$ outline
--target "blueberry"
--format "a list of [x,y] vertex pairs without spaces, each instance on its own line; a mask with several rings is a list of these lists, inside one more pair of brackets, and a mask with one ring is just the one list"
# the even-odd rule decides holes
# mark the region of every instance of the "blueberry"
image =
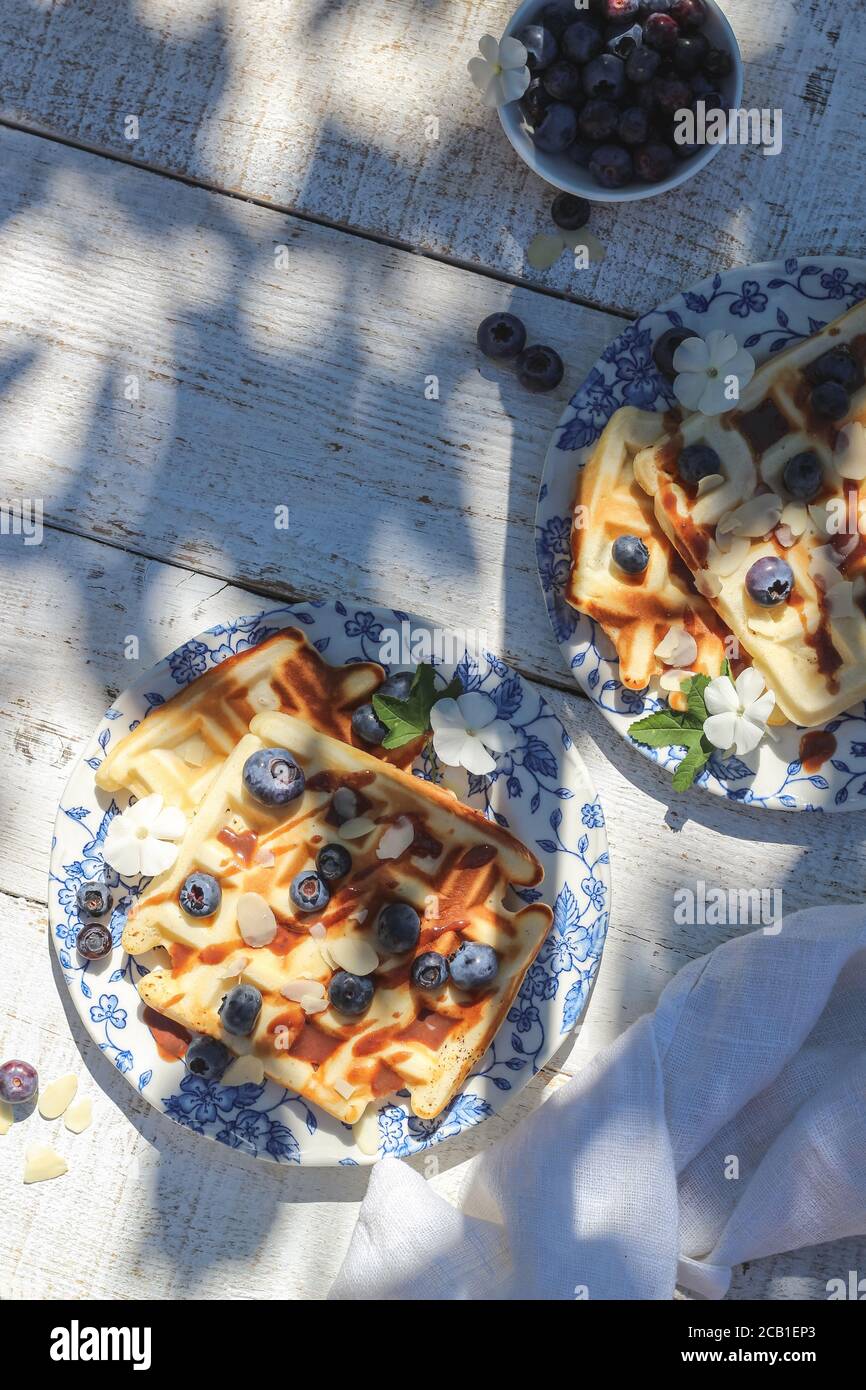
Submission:
[[[510,359],[516,357],[523,348],[526,340],[526,330],[521,320],[511,313],[497,312],[485,318],[477,329],[476,338],[477,344],[484,355],[495,360]],[[380,688],[379,694],[389,693]],[[403,676],[410,673],[399,673]]]
[[581,134],[587,138],[600,141],[605,141],[616,131],[619,118],[619,109],[613,101],[600,98],[592,98],[586,102],[578,118],[578,127]]
[[806,502],[813,500],[820,490],[823,482],[823,473],[821,463],[814,451],[808,450],[797,454],[788,460],[784,467],[782,477],[785,488],[794,499]]
[[32,1065],[19,1059],[13,1059],[0,1066],[0,1100],[8,1104],[25,1103],[33,1098],[38,1089],[38,1073]]
[[352,865],[352,858],[350,852],[344,845],[337,843],[328,843],[319,850],[316,859],[316,867],[320,878],[328,885],[338,881],[350,872]]
[[374,981],[368,976],[359,976],[340,970],[332,976],[329,986],[329,999],[332,1006],[341,1013],[352,1016],[359,1015],[366,1011],[372,1000],[374,992]]
[[607,98],[618,101],[624,96],[626,82],[624,62],[613,54],[604,53],[587,64],[583,71],[583,84],[586,95],[591,98]]
[[836,382],[850,392],[857,390],[863,383],[863,371],[847,347],[841,346],[829,350],[806,367],[806,374],[811,382],[816,385],[828,382]]
[[593,154],[602,142],[578,139],[572,145],[567,152],[567,158],[579,167],[588,168]]
[[535,144],[542,152],[555,154],[562,153],[573,141],[577,132],[577,117],[572,107],[561,102],[552,102],[535,128],[532,137]]
[[187,1069],[194,1075],[207,1082],[218,1082],[228,1067],[232,1059],[232,1054],[222,1041],[206,1035],[201,1035],[194,1038],[188,1048],[184,1058]]
[[637,145],[642,144],[647,140],[649,131],[649,117],[647,112],[640,107],[632,106],[625,109],[620,115],[617,128],[618,137],[626,145]]
[[623,535],[616,538],[612,547],[612,556],[615,563],[623,572],[632,575],[642,574],[646,569],[649,562],[649,552],[645,543],[639,538],[633,535]]
[[612,22],[631,21],[637,18],[640,10],[640,0],[604,0],[602,12],[607,20]]
[[554,390],[560,383],[564,374],[564,366],[561,358],[555,350],[545,345],[532,345],[524,349],[516,363],[516,373],[521,386],[534,394]]
[[662,13],[655,13],[648,16],[643,28],[644,42],[650,47],[660,52],[669,52],[673,50],[679,37],[679,28],[676,22],[670,15]]
[[660,182],[669,176],[674,166],[674,154],[670,146],[657,142],[652,142],[641,147],[635,152],[634,159],[635,172],[642,181],[649,183]]
[[753,600],[762,606],[768,607],[787,601],[793,589],[794,583],[793,570],[787,561],[778,556],[769,555],[758,559],[750,568],[745,577],[746,589]]
[[660,373],[669,380],[673,380],[677,374],[673,366],[673,357],[678,347],[689,338],[695,336],[692,331],[681,327],[672,327],[664,332],[655,343],[653,350],[653,360]]
[[677,462],[677,471],[682,482],[689,486],[696,486],[703,477],[722,473],[721,461],[717,452],[709,445],[699,443],[686,446],[680,453]]
[[720,78],[728,76],[732,70],[733,64],[731,56],[727,51],[717,48],[710,48],[706,54],[703,63],[704,72],[714,78]]
[[197,871],[187,876],[179,891],[179,902],[181,907],[188,915],[199,918],[211,917],[218,911],[221,901],[221,888],[216,878],[206,873]]
[[590,171],[601,186],[614,189],[625,186],[631,181],[633,173],[632,157],[624,147],[611,144],[605,144],[596,149],[590,161]]
[[542,81],[545,88],[553,99],[560,102],[572,102],[580,97],[582,89],[580,70],[574,65],[566,60],[558,60],[545,69],[542,75]]
[[527,51],[527,66],[532,74],[547,67],[555,60],[558,51],[556,38],[552,32],[542,24],[532,24],[525,27],[516,37],[523,44]]
[[376,923],[376,933],[379,943],[387,952],[398,954],[410,950],[417,944],[420,933],[420,919],[416,910],[406,902],[396,901],[388,904],[382,909]]
[[256,987],[248,984],[237,984],[223,998],[218,1012],[225,1031],[234,1035],[249,1036],[254,1028],[262,1007],[262,995]]
[[521,108],[530,126],[535,127],[542,119],[545,111],[551,103],[552,99],[539,77],[532,79],[520,102]]
[[351,725],[353,733],[364,742],[373,745],[380,745],[388,733],[387,727],[378,719],[371,703],[367,702],[357,707],[353,712],[351,719]]
[[290,897],[295,907],[304,912],[314,912],[324,910],[327,906],[330,899],[330,894],[326,881],[317,872],[307,869],[296,874],[290,885]]
[[257,801],[270,808],[284,807],[302,795],[305,785],[305,777],[303,771],[292,755],[285,748],[267,748],[252,753],[244,763],[242,775],[244,785],[249,794]]
[[625,62],[640,44],[640,27],[636,25],[610,37],[606,49]]
[[703,73],[699,72],[689,79],[689,85],[694,98],[706,100],[707,97],[715,95],[717,90],[715,83],[710,81]]
[[641,0],[640,10],[643,17],[655,13],[669,13],[674,0]]
[[707,17],[707,10],[703,0],[673,0],[670,9],[671,15],[682,29],[689,33],[699,29],[705,24]]
[[661,55],[654,50],[641,45],[628,58],[626,64],[626,77],[630,82],[640,85],[650,82],[657,74],[661,63]]
[[673,60],[676,71],[685,76],[692,76],[697,74],[708,51],[707,41],[701,33],[683,36],[678,39],[674,51]]
[[441,988],[446,982],[450,974],[447,959],[439,953],[432,951],[428,951],[417,956],[413,962],[410,973],[412,984],[417,988],[424,991],[432,991]]
[[582,66],[602,52],[604,41],[600,27],[588,15],[579,18],[566,29],[562,37],[562,48],[567,57],[573,62]]
[[571,0],[555,0],[555,2],[547,5],[543,8],[537,18],[538,22],[553,33],[557,40],[561,38],[574,19],[574,6]]
[[386,697],[404,701],[408,698],[415,680],[415,671],[399,671],[388,676],[376,693]]
[[489,984],[496,976],[499,966],[499,958],[495,950],[488,945],[470,941],[462,944],[449,960],[452,979],[457,987],[464,990],[476,990]]
[[561,191],[553,200],[551,212],[554,223],[564,230],[580,230],[588,223],[591,212],[591,205],[586,199]]
[[677,111],[690,108],[692,103],[692,94],[689,84],[679,77],[666,78],[660,76],[654,80],[653,88],[658,106],[666,115],[674,115]]
[[812,411],[823,419],[834,421],[839,419],[846,415],[850,407],[850,397],[844,386],[835,381],[826,381],[814,387],[811,393],[810,400]]
[[80,913],[95,917],[103,916],[110,911],[112,904],[112,897],[105,885],[98,881],[89,880],[80,884],[77,893],[77,903]]
[[109,955],[113,947],[112,933],[106,925],[94,922],[88,922],[79,932],[76,938],[76,948],[79,954],[85,959],[94,961],[102,959]]

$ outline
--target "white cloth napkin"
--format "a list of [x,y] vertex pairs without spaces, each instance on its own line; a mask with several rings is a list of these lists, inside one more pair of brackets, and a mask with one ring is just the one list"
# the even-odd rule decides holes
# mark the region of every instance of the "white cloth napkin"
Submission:
[[775,927],[740,936],[685,967],[665,989],[653,1014],[644,1016],[506,1137],[476,1160],[461,1210],[446,1201],[409,1165],[390,1158],[375,1167],[345,1261],[329,1296],[334,1299],[670,1299],[677,1283],[707,1298],[723,1297],[734,1266],[754,1258],[866,1232],[866,911],[856,907],[800,911]]

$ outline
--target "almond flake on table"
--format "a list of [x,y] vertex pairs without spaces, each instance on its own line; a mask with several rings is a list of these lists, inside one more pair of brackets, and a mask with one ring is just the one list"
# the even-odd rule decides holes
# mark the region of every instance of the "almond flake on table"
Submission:
[[66,1129],[72,1133],[77,1134],[83,1133],[92,1124],[93,1103],[91,1097],[79,1097],[70,1104],[64,1115],[64,1124]]
[[53,1120],[60,1118],[64,1113],[76,1094],[78,1084],[77,1077],[72,1074],[67,1074],[57,1079],[39,1091],[38,1108],[39,1113],[44,1119]]
[[240,895],[237,905],[237,923],[242,938],[249,947],[257,948],[269,945],[277,935],[277,923],[273,912],[266,900],[259,893],[249,892]]
[[415,828],[409,817],[401,816],[392,825],[388,826],[378,843],[376,852],[379,859],[384,860],[397,859],[409,848],[415,837]]
[[265,1074],[263,1064],[261,1059],[252,1054],[245,1054],[235,1058],[230,1064],[220,1080],[220,1086],[242,1086],[247,1084],[260,1085],[264,1080]]
[[68,1166],[65,1160],[51,1148],[45,1145],[35,1144],[27,1149],[25,1155],[25,1163],[23,1180],[25,1184],[31,1184],[56,1178],[65,1174],[68,1170]]

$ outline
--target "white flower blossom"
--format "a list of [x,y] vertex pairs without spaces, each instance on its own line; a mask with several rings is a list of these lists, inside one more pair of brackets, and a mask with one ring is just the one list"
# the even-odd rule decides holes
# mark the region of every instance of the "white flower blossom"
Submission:
[[109,823],[104,844],[104,858],[109,865],[125,878],[136,875],[153,876],[164,872],[173,865],[179,852],[178,841],[183,837],[187,824],[186,815],[177,807],[163,807],[163,797],[158,793],[153,793],[134,803]]
[[433,747],[438,758],[448,766],[463,766],[469,773],[480,776],[495,770],[495,761],[490,752],[503,753],[511,751],[519,741],[507,722],[499,718],[496,704],[490,696],[478,691],[474,691],[452,698],[441,699],[432,706],[430,719],[433,732]]
[[[705,339],[697,336],[686,339],[674,352],[673,365],[676,375],[673,389],[677,398],[686,409],[713,416],[726,412],[738,405],[740,395],[755,373],[755,361],[751,354],[738,346],[736,339],[722,330],[712,330]],[[736,378],[737,390],[732,399],[728,387],[731,378]]]
[[468,69],[475,85],[481,93],[485,105],[495,108],[521,98],[530,84],[530,73],[527,64],[527,51],[524,45],[511,36],[507,36],[499,42],[490,34],[483,36],[479,42],[479,53],[469,60]]
[[775,706],[775,697],[754,667],[746,667],[734,682],[726,675],[713,679],[704,689],[704,701],[709,714],[703,725],[704,736],[716,747],[726,751],[732,748],[739,756],[746,756],[756,748],[765,734],[767,722]]

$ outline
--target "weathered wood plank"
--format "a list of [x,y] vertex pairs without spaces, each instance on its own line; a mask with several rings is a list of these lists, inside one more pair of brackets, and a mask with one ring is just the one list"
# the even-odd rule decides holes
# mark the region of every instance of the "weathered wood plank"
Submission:
[[[190,177],[501,272],[527,277],[605,306],[644,309],[720,267],[766,259],[788,250],[815,253],[859,250],[866,199],[860,180],[847,178],[844,199],[828,199],[823,177],[831,151],[834,169],[856,168],[866,67],[866,10],[861,2],[832,6],[792,6],[785,0],[729,0],[723,5],[738,35],[746,64],[745,105],[783,109],[784,145],[780,156],[766,159],[758,149],[726,149],[686,187],[661,198],[599,210],[592,224],[609,250],[604,266],[575,274],[565,257],[541,278],[524,263],[525,247],[547,223],[550,192],[518,159],[467,80],[466,64],[483,32],[501,33],[514,5],[497,0],[436,5],[377,0],[358,6],[335,0],[293,0],[293,4],[156,0],[122,4],[104,0],[34,7],[33,0],[7,0],[0,42],[0,115]],[[138,139],[126,139],[128,115],[139,121]],[[428,139],[428,117],[439,120],[438,138]]]
[[[392,605],[405,604],[451,627],[485,629],[491,646],[536,673],[562,679],[565,671],[547,620],[536,572],[532,532],[538,483],[548,439],[568,394],[623,322],[609,316],[224,197],[16,132],[0,130],[5,221],[0,227],[0,359],[7,380],[0,415],[0,494],[42,497],[47,521],[279,594],[334,592]],[[531,396],[519,387],[512,372],[487,365],[475,346],[475,326],[489,311],[506,306],[523,316],[532,339],[557,344],[567,363],[567,380],[551,397]],[[275,508],[289,507],[289,528],[277,529]]]

